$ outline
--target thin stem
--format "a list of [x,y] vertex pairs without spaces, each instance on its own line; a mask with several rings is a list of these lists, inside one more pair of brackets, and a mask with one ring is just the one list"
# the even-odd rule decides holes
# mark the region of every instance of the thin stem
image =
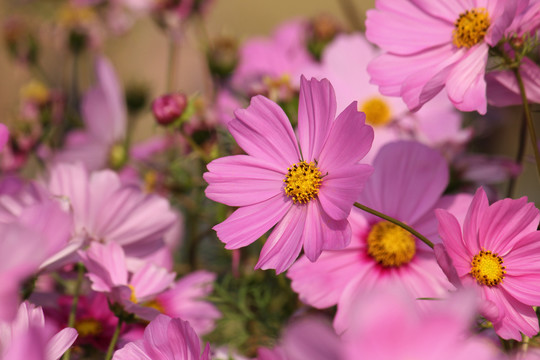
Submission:
[[111,360],[113,355],[116,344],[118,340],[121,329],[123,322],[123,320],[120,316],[112,338],[106,355],[105,360]]
[[[524,158],[526,145],[527,122],[525,112],[522,117],[522,120],[520,128],[518,149],[515,160],[516,164],[522,166]],[[512,198],[515,191],[515,187],[517,183],[517,176],[515,177],[510,177],[506,194],[506,198]]]
[[[76,314],[80,293],[81,288],[84,277],[84,268],[81,263],[77,263],[77,269],[78,273],[76,285],[74,293],[70,312],[68,320],[68,327],[74,328],[76,319]],[[71,347],[63,354],[62,360],[70,360]]]
[[538,174],[540,175],[540,155],[537,138],[529,106],[523,81],[518,68],[513,69],[520,90],[520,94],[522,99],[524,113],[526,120],[531,143],[534,152]]
[[179,126],[179,132],[188,143],[192,150],[196,152],[203,161],[207,164],[208,164],[211,160],[207,155],[203,149],[199,146],[191,136],[187,134],[182,126]]
[[175,36],[171,34],[169,42],[169,53],[167,71],[167,77],[166,81],[167,85],[166,92],[169,93],[177,90],[177,85],[176,81],[177,75],[177,66],[179,54],[179,45]]
[[432,242],[411,227],[398,220],[391,217],[387,215],[370,208],[355,201],[354,206],[358,208],[390,222],[401,227],[406,230],[410,233],[415,236],[431,248],[433,249],[434,245]]

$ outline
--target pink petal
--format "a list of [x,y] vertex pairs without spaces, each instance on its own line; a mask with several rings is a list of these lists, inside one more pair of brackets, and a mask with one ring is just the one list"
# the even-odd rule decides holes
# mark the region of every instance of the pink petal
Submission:
[[165,268],[157,266],[148,262],[146,265],[133,274],[130,284],[133,286],[137,300],[140,301],[150,300],[158,294],[162,292],[173,284],[176,274],[173,272],[168,272]]
[[65,328],[59,332],[52,337],[47,343],[46,350],[46,360],[55,360],[60,358],[69,347],[73,344],[76,339],[78,335],[77,331],[73,328]]
[[298,118],[298,130],[300,147],[302,152],[303,159],[309,163],[319,156],[335,117],[336,109],[336,99],[333,87],[327,79],[319,81],[313,78],[308,81],[303,75],[301,79]]
[[451,214],[445,210],[439,209],[435,211],[439,224],[439,233],[444,243],[445,248],[452,260],[453,264],[456,269],[459,276],[463,276],[470,272],[471,268],[470,263],[475,254],[471,255],[468,250],[463,240],[460,226],[456,218]]
[[117,243],[109,243],[105,245],[93,242],[85,252],[79,252],[85,266],[88,270],[87,275],[92,282],[92,289],[101,292],[110,292],[114,286],[123,285],[127,285],[128,273],[126,268],[124,251]]
[[367,153],[371,147],[373,139],[373,130],[370,126],[365,124],[365,114],[357,110],[357,103],[353,102],[340,114],[334,123],[318,159],[322,171],[331,173],[334,170],[359,162]]
[[522,275],[526,276],[537,273],[540,273],[540,231],[533,231],[516,242],[512,248],[508,253],[503,255],[504,266],[506,266],[508,276],[514,276],[521,277]]
[[[508,70],[504,71],[494,71],[486,73],[487,93],[488,101],[491,105],[498,106],[502,106],[517,105],[521,104],[521,99],[519,87],[515,76],[513,72]],[[540,67],[527,57],[523,57],[519,70],[522,77],[528,100],[536,103],[540,103]]]
[[488,200],[483,188],[478,188],[472,201],[464,221],[463,230],[463,240],[468,250],[473,254],[477,254],[481,249],[478,240],[478,230],[485,212],[489,206]]
[[487,110],[486,89],[485,74],[489,47],[485,44],[481,43],[470,49],[466,53],[454,67],[448,76],[447,84],[447,92],[450,99],[459,110],[464,111],[477,111],[481,114],[485,114]]
[[277,274],[281,273],[289,268],[298,256],[302,247],[301,239],[305,224],[307,214],[307,210],[304,205],[292,205],[284,217],[276,226],[262,248],[259,260],[254,269],[275,269]]
[[2,151],[4,147],[7,143],[9,139],[9,130],[5,124],[0,123],[0,152]]
[[457,1],[436,2],[429,0],[412,0],[410,1],[418,7],[418,8],[434,17],[446,20],[449,24],[453,25],[458,18],[460,14],[467,10],[467,4],[463,4]]
[[228,123],[229,130],[241,148],[248,154],[266,161],[280,167],[285,171],[289,167],[295,163],[299,162],[300,156],[296,139],[291,125],[287,117],[281,108],[276,104],[270,100],[262,96],[256,96],[251,99],[250,106],[246,109],[240,109],[235,111],[235,118]]
[[[521,276],[513,276],[508,272],[503,280],[502,285],[506,291],[519,301],[527,305],[536,306],[540,297],[540,276],[538,273]],[[504,265],[506,265],[505,261]]]
[[450,282],[458,289],[462,288],[462,284],[451,257],[449,256],[447,251],[443,244],[435,244],[433,251],[438,264]]
[[286,213],[289,208],[293,206],[291,200],[287,198],[283,193],[263,202],[239,208],[223,222],[217,225],[213,228],[217,233],[218,238],[225,244],[227,249],[237,249],[248,245],[259,238],[280,220]]
[[276,166],[254,157],[245,155],[237,155],[217,159],[208,164],[208,172],[204,174],[204,179],[209,185],[205,191],[206,196],[215,201],[231,206],[244,206],[254,204],[266,200],[283,192],[284,185],[283,181],[286,176],[286,170],[277,168]]
[[365,184],[372,171],[372,166],[364,164],[355,164],[339,169],[335,169],[324,178],[318,196],[320,202],[325,213],[335,220],[345,220],[349,214],[354,203],[358,198],[363,189],[363,185]]

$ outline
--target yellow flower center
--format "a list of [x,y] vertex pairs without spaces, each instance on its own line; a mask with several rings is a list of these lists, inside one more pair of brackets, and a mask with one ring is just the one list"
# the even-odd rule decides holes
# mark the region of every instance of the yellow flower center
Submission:
[[317,197],[322,180],[322,176],[320,171],[313,162],[308,163],[304,161],[302,161],[288,168],[288,173],[286,177],[283,181],[285,182],[285,191],[288,196],[291,197],[294,203],[299,203],[303,204],[307,203],[313,198]]
[[490,286],[495,286],[502,282],[506,273],[502,257],[498,256],[498,254],[483,250],[474,256],[471,262],[471,269],[470,274],[476,279],[479,284]]
[[49,101],[50,96],[50,92],[48,88],[41,82],[36,80],[33,80],[21,88],[20,95],[23,100],[34,102],[40,105],[42,105]]
[[144,304],[145,307],[153,308],[157,310],[161,313],[164,313],[165,311],[164,307],[156,300],[155,299],[145,303]]
[[415,238],[407,231],[399,226],[387,221],[381,221],[373,226],[367,238],[368,254],[381,265],[385,267],[397,267],[409,263],[414,257],[416,250]]
[[381,126],[385,125],[390,122],[392,117],[391,113],[390,108],[387,103],[383,98],[379,97],[373,97],[364,102],[358,106],[358,110],[364,112],[366,115],[366,122],[371,125],[376,126]]
[[89,318],[87,319],[82,319],[76,322],[74,326],[78,333],[80,337],[94,336],[99,335],[103,330],[101,323],[95,319]]
[[135,292],[135,288],[130,284],[128,285],[126,285],[130,288],[131,292],[130,298],[129,300],[134,303],[137,303],[137,300]]
[[455,23],[455,28],[453,32],[453,44],[459,48],[464,47],[469,48],[482,41],[490,25],[489,14],[485,8],[479,8],[477,9],[468,10],[461,14],[459,16]]

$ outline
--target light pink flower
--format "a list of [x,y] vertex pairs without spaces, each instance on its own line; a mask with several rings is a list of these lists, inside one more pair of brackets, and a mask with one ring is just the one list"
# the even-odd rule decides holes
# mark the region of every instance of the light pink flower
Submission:
[[456,272],[460,283],[464,286],[479,287],[482,295],[482,314],[492,323],[497,334],[503,338],[521,341],[521,332],[530,337],[535,336],[539,330],[538,320],[533,307],[540,304],[540,231],[536,231],[540,218],[540,211],[524,197],[517,200],[509,199],[500,200],[490,206],[484,190],[480,187],[476,193],[467,213],[465,221],[461,226],[454,216],[442,209],[436,211],[439,222],[439,232],[448,255],[453,263],[453,268],[447,263],[444,269],[446,273]]
[[4,360],[14,360],[18,359],[33,360],[58,360],[62,355],[73,343],[77,337],[77,331],[72,328],[66,328],[56,333],[45,321],[43,311],[41,307],[37,307],[27,302],[23,302],[19,307],[16,318],[12,323],[6,323],[0,322],[0,358]]
[[[318,308],[326,308],[337,304],[339,311],[347,312],[352,305],[353,294],[360,290],[369,291],[375,284],[401,282],[413,297],[442,297],[451,286],[437,264],[433,251],[422,242],[397,226],[358,209],[353,209],[350,216],[353,234],[351,244],[343,250],[325,251],[316,262],[312,263],[304,256],[290,268],[287,275],[292,281],[291,287],[299,294],[302,301]],[[362,204],[408,224],[433,242],[438,242],[436,219],[433,210],[441,206],[459,214],[464,214],[471,198],[467,195],[441,196],[448,182],[448,165],[437,151],[415,142],[395,142],[383,147],[373,164],[375,169],[358,200]],[[349,326],[347,317],[334,321],[337,332],[341,332]]]
[[121,349],[114,353],[113,360],[172,360],[176,359],[189,360],[210,360],[210,348],[207,343],[201,355],[201,346],[200,341],[196,334],[190,326],[189,323],[178,318],[171,318],[165,315],[159,315],[146,327],[143,339],[129,343]]
[[419,112],[411,113],[401,99],[381,95],[376,86],[369,83],[369,75],[367,71],[367,64],[380,53],[359,33],[349,35],[345,34],[338,35],[334,41],[325,48],[321,62],[299,69],[307,77],[327,78],[333,85],[336,92],[337,102],[337,112],[341,111],[353,101],[357,101],[359,110],[366,113],[366,122],[374,127],[374,141],[371,150],[362,162],[371,163],[382,146],[389,142],[401,139],[414,139],[432,147],[439,148],[450,158],[462,148],[472,135],[471,129],[461,129],[461,117],[448,100],[442,96],[437,96],[433,101],[428,103]]
[[115,172],[108,170],[97,171],[89,174],[83,166],[79,164],[58,164],[51,169],[48,184],[48,189],[52,195],[67,202],[74,219],[75,235],[84,238],[88,241],[96,241],[104,243],[115,242],[121,245],[128,256],[146,256],[160,249],[163,245],[163,237],[177,219],[167,200],[156,195],[146,194],[136,187],[123,185]]
[[125,310],[135,314],[147,320],[151,320],[160,313],[157,309],[144,306],[144,303],[154,300],[157,295],[172,285],[176,273],[170,273],[165,269],[152,264],[148,264],[130,275],[126,266],[126,260],[124,252],[117,243],[109,243],[104,245],[93,242],[85,252],[79,252],[82,260],[88,271],[87,276],[91,281],[93,290],[106,293],[111,301],[123,305]]
[[8,141],[9,139],[9,131],[6,125],[0,123],[0,152],[1,152]]
[[61,152],[57,153],[53,159],[55,163],[66,162],[82,162],[90,170],[96,170],[106,167],[109,162],[113,145],[122,145],[127,132],[127,118],[124,95],[112,64],[105,57],[98,57],[95,63],[96,85],[87,91],[83,98],[81,108],[85,130],[77,130],[68,134],[64,148]]
[[445,360],[496,359],[501,355],[493,344],[482,338],[473,336],[469,332],[476,308],[473,294],[456,294],[452,298],[442,301],[434,301],[427,311],[421,311],[413,298],[396,283],[387,287],[377,287],[368,292],[363,292],[355,297],[353,310],[344,315],[350,317],[353,327],[342,337],[342,346],[346,354],[343,360],[372,359],[388,360],[392,359]]
[[182,318],[189,322],[191,326],[197,334],[201,336],[212,331],[215,325],[215,321],[221,317],[220,311],[210,302],[204,299],[213,291],[213,283],[216,277],[216,274],[203,270],[199,270],[184,276],[169,289],[157,295],[152,302],[162,313],[175,318]]
[[371,62],[368,68],[372,83],[378,85],[382,94],[392,96],[401,96],[411,111],[418,110],[444,88],[453,104],[462,111],[477,111],[484,115],[487,109],[485,74],[489,48],[497,45],[517,14],[521,12],[527,4],[527,0],[508,1],[504,0],[489,1],[485,0],[445,1],[419,0],[377,0],[375,10],[367,11],[366,30],[366,38],[382,48],[386,52]]
[[336,100],[332,86],[327,80],[318,81],[302,79],[300,92],[298,140],[286,115],[278,105],[263,96],[254,96],[247,110],[237,110],[235,119],[228,124],[229,129],[236,141],[249,154],[225,157],[215,160],[208,165],[209,172],[204,174],[204,178],[209,184],[205,194],[212,200],[239,207],[228,219],[214,227],[220,240],[225,243],[227,249],[235,249],[249,245],[275,225],[274,230],[265,243],[256,268],[268,269],[273,268],[279,273],[287,269],[295,260],[303,247],[306,255],[312,261],[316,260],[323,249],[337,249],[345,247],[350,241],[350,227],[347,218],[371,170],[371,166],[357,164],[369,150],[373,137],[373,130],[364,123],[365,115],[357,111],[357,105],[354,101],[335,119]]

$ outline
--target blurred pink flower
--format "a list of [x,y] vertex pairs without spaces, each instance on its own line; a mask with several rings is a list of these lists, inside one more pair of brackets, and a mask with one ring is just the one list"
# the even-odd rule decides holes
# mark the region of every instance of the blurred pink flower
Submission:
[[462,226],[453,215],[442,209],[436,211],[439,222],[439,233],[451,262],[441,263],[445,272],[457,274],[459,281],[458,286],[462,284],[467,287],[479,287],[482,297],[481,312],[492,323],[499,337],[521,341],[522,337],[520,332],[530,337],[535,336],[539,330],[538,320],[533,307],[540,304],[540,231],[536,231],[540,218],[540,211],[524,197],[517,200],[507,198],[496,202],[490,206],[484,189],[478,188]]
[[[389,222],[354,208],[349,217],[353,232],[351,244],[343,250],[325,251],[316,262],[312,263],[304,256],[291,267],[287,275],[292,281],[291,287],[299,294],[301,300],[318,308],[326,308],[337,304],[339,311],[347,312],[352,305],[352,294],[360,290],[369,292],[377,283],[399,282],[415,297],[441,297],[452,287],[438,266],[432,250],[423,243],[404,230]],[[441,196],[448,182],[448,165],[437,151],[415,142],[396,142],[384,146],[373,163],[374,171],[358,200],[358,202],[406,223],[434,242],[438,242],[436,218],[433,209],[440,207],[449,209],[453,212],[464,215],[470,200],[468,195]],[[349,325],[346,317],[340,320],[336,318],[334,324],[338,332],[344,331]]]
[[528,0],[508,1],[504,0],[488,1],[459,0],[443,1],[409,0],[378,0],[375,9],[367,12],[366,33],[367,39],[380,47],[386,52],[371,62],[368,68],[372,83],[378,85],[382,94],[392,96],[401,96],[411,111],[418,110],[445,87],[449,98],[458,109],[464,111],[476,111],[485,115],[487,108],[485,75],[489,48],[497,45],[514,19],[527,6]]
[[87,91],[83,98],[81,108],[85,129],[73,131],[68,134],[64,148],[54,156],[53,161],[57,163],[64,162],[81,162],[90,170],[95,170],[107,167],[111,159],[113,148],[116,145],[122,146],[127,130],[127,117],[123,91],[112,64],[104,57],[98,57],[95,63],[96,85]]
[[54,196],[65,201],[73,215],[74,221],[74,236],[81,237],[88,241],[96,241],[104,243],[115,242],[122,246],[128,256],[144,257],[160,249],[163,245],[163,237],[175,222],[176,217],[167,200],[156,195],[143,193],[140,189],[133,186],[123,185],[115,172],[108,170],[97,171],[89,174],[81,163],[77,164],[58,164],[51,169],[48,184],[49,192]]
[[146,327],[143,339],[129,343],[122,348],[114,353],[113,360],[172,360],[176,359],[191,360],[210,360],[210,348],[207,343],[201,355],[201,346],[200,341],[196,334],[190,326],[189,323],[178,318],[171,318],[165,315],[159,315]]
[[144,303],[154,300],[157,295],[172,285],[176,274],[170,273],[165,269],[152,264],[148,264],[137,271],[130,276],[126,264],[126,259],[122,247],[115,243],[109,243],[104,245],[93,242],[87,250],[79,252],[83,262],[88,271],[87,276],[92,281],[92,290],[106,293],[111,301],[122,305],[127,312],[133,313],[146,320],[151,320],[160,313],[153,307],[144,306]]
[[0,123],[0,153],[4,148],[9,139],[9,130],[5,124]]
[[354,101],[335,119],[336,102],[333,88],[327,80],[318,81],[302,79],[300,92],[298,142],[288,118],[279,106],[263,96],[254,96],[247,110],[237,110],[235,119],[229,122],[229,130],[238,143],[248,154],[225,157],[212,161],[208,166],[209,171],[203,175],[209,185],[206,190],[207,197],[230,206],[240,207],[228,219],[214,227],[220,240],[225,243],[227,249],[236,249],[249,245],[268,231],[271,227],[276,226],[264,245],[256,268],[275,269],[277,273],[283,272],[295,261],[303,246],[306,256],[312,261],[316,260],[323,249],[341,249],[350,242],[350,228],[347,217],[365,182],[372,170],[371,166],[357,163],[370,149],[374,131],[364,123],[365,115],[357,111],[357,105]]
[[199,270],[184,276],[174,284],[171,288],[160,294],[152,301],[152,305],[159,309],[161,313],[172,317],[186,319],[197,334],[201,336],[210,332],[214,329],[216,320],[220,318],[221,314],[215,305],[205,299],[213,290],[213,283],[217,275],[207,271]]
[[72,328],[66,328],[56,333],[45,321],[44,315],[41,307],[37,307],[27,302],[23,302],[19,307],[16,318],[12,323],[4,323],[0,322],[0,358],[4,360],[17,360],[21,359],[30,360],[58,360],[62,355],[73,343],[77,337],[77,331]]
[[480,359],[491,360],[502,357],[496,346],[480,336],[471,336],[469,329],[473,322],[476,306],[474,294],[466,293],[459,293],[446,300],[433,302],[427,311],[420,311],[416,300],[410,297],[408,293],[401,288],[399,282],[387,287],[377,287],[368,292],[363,292],[354,298],[353,310],[342,315],[351,318],[352,328],[344,334],[341,345],[345,353],[344,360],[377,359],[460,360]]
[[358,101],[358,110],[366,113],[366,122],[374,127],[374,138],[372,149],[362,162],[371,163],[382,146],[389,142],[401,139],[414,139],[432,147],[438,148],[450,158],[466,145],[472,134],[471,129],[461,129],[461,117],[448,100],[442,96],[437,96],[433,101],[428,103],[419,112],[411,113],[401,99],[381,95],[376,86],[369,83],[369,75],[367,71],[367,64],[380,53],[359,33],[338,35],[334,41],[328,45],[323,54],[321,62],[299,69],[304,76],[321,78],[327,78],[333,85],[336,92],[338,113],[353,101]]

